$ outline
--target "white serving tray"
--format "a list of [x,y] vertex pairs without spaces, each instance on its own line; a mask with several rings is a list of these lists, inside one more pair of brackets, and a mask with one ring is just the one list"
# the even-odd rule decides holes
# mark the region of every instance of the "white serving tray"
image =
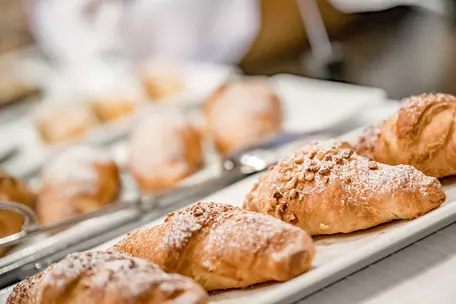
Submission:
[[[447,195],[447,202],[437,209],[421,217],[411,221],[398,221],[381,225],[377,227],[363,231],[344,235],[324,236],[315,237],[317,248],[317,254],[310,271],[296,278],[284,283],[273,283],[246,289],[218,292],[211,295],[210,303],[247,303],[251,304],[282,303],[291,303],[300,299],[404,247],[456,221],[456,179],[443,181]],[[235,184],[206,198],[202,201],[210,201],[241,206],[245,195],[260,176],[256,175]],[[120,237],[93,249],[108,249],[123,237]],[[146,225],[145,227],[153,226],[162,222],[163,218]]]

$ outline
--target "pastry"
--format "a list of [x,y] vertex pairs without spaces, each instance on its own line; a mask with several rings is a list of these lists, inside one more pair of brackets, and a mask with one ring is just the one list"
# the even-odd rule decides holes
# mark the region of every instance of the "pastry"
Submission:
[[48,225],[73,216],[97,210],[115,201],[120,189],[120,181],[118,169],[116,165],[107,154],[97,148],[86,146],[79,146],[68,149],[48,164],[43,170],[41,177],[41,188],[38,195],[37,207],[37,213],[42,224]]
[[273,217],[257,213],[249,212],[233,206],[213,203],[199,203],[185,209],[169,214],[163,224],[150,228],[138,230],[129,234],[112,248],[114,250],[130,254],[134,256],[147,259],[157,264],[167,272],[180,274],[190,277],[200,284],[208,291],[214,290],[246,287],[254,284],[271,281],[285,281],[303,273],[309,269],[315,253],[315,248],[312,240],[306,232],[283,222]]
[[126,97],[113,96],[113,97],[108,96],[94,99],[91,102],[93,108],[97,116],[100,121],[111,121],[125,116],[134,111],[139,101],[132,98]]
[[[29,207],[34,207],[35,200],[35,196],[27,186],[26,184],[5,173],[0,171],[0,201],[22,203]],[[22,216],[15,212],[4,210],[0,210],[0,238],[2,238],[11,235],[20,231],[25,219]],[[4,248],[0,248],[0,256],[4,254]]]
[[395,115],[376,126],[367,128],[362,135],[352,146],[360,155],[373,157],[377,161],[391,165],[404,164],[411,165],[429,176],[442,177],[456,174],[456,138],[454,126],[456,119],[456,97],[448,94],[423,94],[414,96],[402,100],[400,109]]
[[97,124],[97,119],[89,107],[79,103],[73,103],[69,104],[55,104],[43,106],[36,114],[36,124],[39,133],[44,141],[48,143],[54,143],[72,140],[83,137],[86,133]]
[[16,285],[7,300],[7,304],[46,304],[50,303],[69,304],[79,303],[92,304],[158,304],[162,303],[171,304],[175,303],[202,304],[207,303],[208,295],[201,287],[190,279],[176,274],[168,274],[164,272],[157,266],[147,261],[119,253],[96,251],[70,254],[64,260],[52,265],[42,272],[30,277]]
[[389,166],[358,155],[344,143],[327,143],[308,144],[294,154],[281,160],[263,176],[248,195],[244,203],[245,209],[271,215],[302,228],[311,235],[346,233],[369,228],[382,223],[398,219],[413,219],[438,207],[445,201],[445,194],[442,186],[436,178],[426,176],[415,168],[407,165]]
[[148,95],[151,100],[162,100],[182,91],[184,86],[184,82],[182,72],[175,64],[165,61],[156,59],[154,60],[150,60],[144,64],[140,72],[140,77]]
[[282,117],[280,101],[277,96],[271,88],[267,81],[260,79],[253,78],[225,84],[218,89],[204,104],[204,113],[207,123],[207,132],[213,140],[218,151],[223,155],[227,155],[241,149],[275,137],[281,130]]
[[200,135],[186,120],[181,114],[173,111],[169,112],[163,111],[149,117],[139,125],[137,129],[133,132],[129,148],[128,167],[131,174],[139,186],[142,192],[152,192],[162,190],[173,186],[178,182],[196,171],[202,164],[203,158]]
[[104,122],[114,120],[127,115],[134,111],[145,99],[145,95],[142,89],[141,84],[130,76],[128,71],[118,70],[114,69],[102,69],[92,75],[88,80],[83,90],[85,91],[85,99],[89,101],[95,112],[99,120]]

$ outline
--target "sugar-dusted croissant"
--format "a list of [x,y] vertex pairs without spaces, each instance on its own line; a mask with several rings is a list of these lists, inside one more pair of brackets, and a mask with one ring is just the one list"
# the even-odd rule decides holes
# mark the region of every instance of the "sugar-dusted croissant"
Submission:
[[406,165],[392,166],[381,164],[358,155],[345,144],[337,143],[315,143],[304,147],[291,156],[282,159],[263,176],[248,195],[244,204],[245,209],[272,215],[302,228],[312,235],[341,233],[345,233],[368,228],[396,219],[413,219],[438,207],[445,201],[445,194],[441,185],[436,178],[426,176],[414,168]]
[[208,299],[207,293],[200,286],[190,279],[176,274],[167,274],[157,266],[147,261],[119,253],[96,251],[71,254],[60,262],[52,265],[42,272],[26,279],[17,285],[7,300],[7,304],[49,304],[53,303],[66,304],[82,303],[87,304],[156,304],[163,303],[170,304],[177,303],[202,304],[207,303]]
[[397,114],[375,127],[370,127],[364,131],[363,135],[352,145],[360,155],[373,157],[377,161],[392,165],[403,164],[412,165],[427,175],[437,177],[442,177],[456,174],[456,134],[454,126],[456,122],[456,97],[448,94],[424,94],[403,99]]
[[275,137],[280,133],[282,125],[282,112],[280,99],[266,79],[254,77],[225,83],[217,90],[204,102],[203,111],[206,121],[206,130],[208,134],[214,141],[215,146],[222,155],[228,155],[236,151]]
[[137,257],[148,259],[162,267],[165,271],[178,273],[192,278],[207,290],[213,290],[245,287],[258,283],[270,281],[285,281],[303,273],[308,270],[315,254],[315,248],[312,240],[306,232],[283,222],[273,217],[240,209],[236,207],[213,203],[198,203],[188,208],[168,215],[163,224],[147,229],[139,230],[130,234],[114,246],[113,250],[124,252]]
[[66,150],[45,166],[41,175],[41,181],[42,185],[38,195],[38,199],[36,209],[40,222],[45,225],[52,224],[57,222],[80,214],[92,212],[102,208],[114,202],[117,197],[121,187],[118,167],[110,157],[110,156],[101,149],[89,146],[77,146]]

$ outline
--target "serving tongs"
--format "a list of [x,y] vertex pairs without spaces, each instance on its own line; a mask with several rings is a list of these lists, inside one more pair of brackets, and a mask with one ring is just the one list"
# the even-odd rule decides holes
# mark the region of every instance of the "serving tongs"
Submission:
[[128,201],[121,201],[94,212],[77,216],[49,226],[40,226],[33,210],[22,204],[11,202],[0,202],[0,209],[17,212],[26,218],[20,232],[0,239],[0,246],[10,246],[24,241],[38,235],[60,231],[90,219],[99,218],[122,211],[129,211],[132,215],[116,218],[114,229],[112,224],[107,227],[97,227],[96,231],[89,231],[82,236],[66,238],[43,248],[33,244],[29,246],[22,252],[17,252],[0,260],[0,285],[10,284],[26,275],[30,275],[67,254],[71,252],[88,249],[105,242],[154,220],[168,213],[204,197],[252,174],[260,172],[272,165],[283,155],[293,150],[298,145],[315,138],[319,139],[333,137],[328,132],[314,131],[303,133],[285,133],[275,139],[238,152],[222,160],[220,173],[206,179],[194,185],[182,185],[160,193],[150,195],[140,196]]

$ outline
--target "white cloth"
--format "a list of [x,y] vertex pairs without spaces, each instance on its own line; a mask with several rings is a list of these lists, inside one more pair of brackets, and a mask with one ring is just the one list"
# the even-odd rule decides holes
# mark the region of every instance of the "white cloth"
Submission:
[[53,59],[61,63],[78,65],[79,62],[86,62],[108,51],[117,51],[122,50],[135,59],[157,55],[180,60],[203,61],[226,63],[236,63],[243,57],[256,36],[260,26],[258,0],[226,0],[222,1],[206,0],[109,0],[30,0],[32,26],[38,44]]
[[445,10],[445,4],[443,0],[366,0],[329,0],[337,9],[347,13],[359,12],[374,11],[385,10],[396,6],[403,5],[412,5],[425,8],[442,14]]

